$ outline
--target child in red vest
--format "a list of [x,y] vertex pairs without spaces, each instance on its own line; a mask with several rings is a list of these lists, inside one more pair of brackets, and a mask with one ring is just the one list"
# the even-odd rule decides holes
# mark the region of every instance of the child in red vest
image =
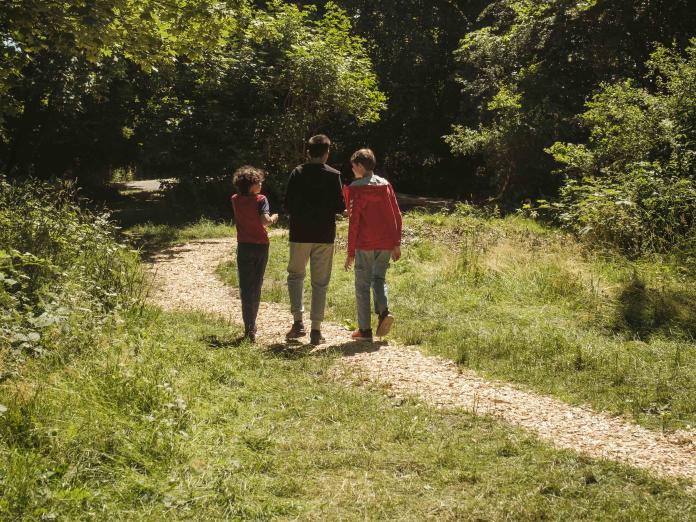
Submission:
[[355,263],[355,285],[358,322],[359,329],[351,334],[352,339],[360,341],[371,341],[373,336],[371,324],[370,303],[370,289],[374,298],[374,309],[378,316],[376,336],[381,337],[389,333],[394,320],[388,309],[388,297],[385,277],[390,260],[397,261],[401,255],[400,245],[401,241],[402,219],[394,191],[390,183],[373,173],[376,163],[374,153],[369,149],[360,149],[351,156],[352,169],[357,179],[345,189],[349,218],[348,251],[345,267],[347,271]]
[[244,327],[244,337],[251,342],[256,342],[256,320],[260,303],[263,280],[269,253],[269,240],[265,225],[274,224],[278,218],[277,214],[271,215],[267,198],[259,193],[266,173],[251,166],[242,166],[234,173],[233,182],[238,192],[231,197],[237,233],[237,266]]

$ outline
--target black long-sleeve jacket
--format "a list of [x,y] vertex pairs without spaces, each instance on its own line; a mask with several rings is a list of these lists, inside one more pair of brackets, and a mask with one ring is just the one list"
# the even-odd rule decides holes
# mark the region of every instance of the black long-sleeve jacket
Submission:
[[315,163],[307,163],[297,167],[291,172],[285,198],[285,209],[290,217],[290,241],[308,243],[334,243],[336,234],[336,214],[342,213],[345,208],[340,172],[325,164]]

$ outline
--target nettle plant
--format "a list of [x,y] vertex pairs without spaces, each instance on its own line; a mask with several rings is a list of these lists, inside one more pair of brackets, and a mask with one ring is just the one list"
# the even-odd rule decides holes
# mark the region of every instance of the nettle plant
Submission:
[[568,226],[590,239],[614,245],[631,254],[669,251],[675,249],[693,253],[696,249],[696,38],[683,55],[674,50],[659,46],[648,61],[650,83],[655,87],[651,90],[639,86],[632,80],[604,85],[587,105],[587,111],[581,115],[582,124],[590,131],[588,144],[556,143],[546,151],[565,167],[560,172],[566,177],[557,208],[559,218]]
[[142,282],[135,253],[116,241],[114,228],[106,214],[97,214],[81,209],[75,198],[75,189],[69,184],[52,184],[36,181],[11,183],[0,177],[0,347],[41,354],[57,331],[83,324],[86,319],[93,321],[105,317],[112,311],[131,309],[138,297]]

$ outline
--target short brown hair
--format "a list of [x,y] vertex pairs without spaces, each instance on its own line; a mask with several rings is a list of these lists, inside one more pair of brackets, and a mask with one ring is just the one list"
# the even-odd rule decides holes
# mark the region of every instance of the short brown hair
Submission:
[[311,137],[308,142],[308,150],[310,158],[320,158],[326,154],[330,150],[331,141],[326,135],[320,134]]
[[352,155],[350,160],[352,164],[359,164],[363,166],[367,171],[373,171],[376,166],[376,159],[374,153],[370,148],[364,148],[357,151]]
[[251,188],[254,184],[263,182],[266,176],[266,172],[250,165],[246,165],[239,168],[234,172],[233,179],[233,183],[240,194],[248,194]]

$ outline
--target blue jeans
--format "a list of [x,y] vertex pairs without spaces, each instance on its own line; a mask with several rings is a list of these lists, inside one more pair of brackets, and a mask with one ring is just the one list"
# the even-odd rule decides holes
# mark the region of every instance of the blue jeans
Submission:
[[372,290],[375,311],[378,315],[388,309],[388,297],[385,276],[390,263],[391,250],[378,250],[370,251],[356,250],[355,259],[355,284],[358,325],[361,330],[371,329],[370,290]]
[[237,247],[237,264],[241,303],[245,332],[256,332],[256,320],[261,299],[261,292],[264,275],[269,255],[269,245],[246,243],[239,243]]

